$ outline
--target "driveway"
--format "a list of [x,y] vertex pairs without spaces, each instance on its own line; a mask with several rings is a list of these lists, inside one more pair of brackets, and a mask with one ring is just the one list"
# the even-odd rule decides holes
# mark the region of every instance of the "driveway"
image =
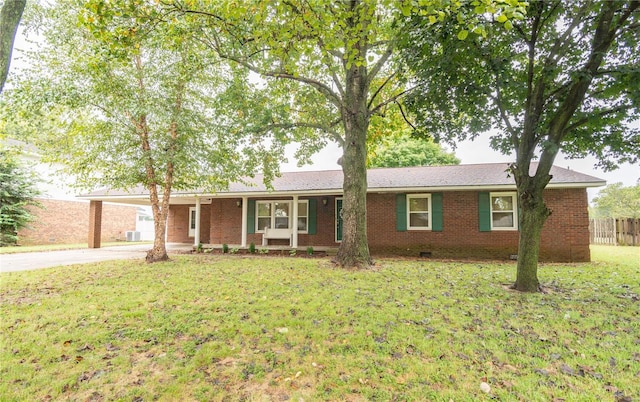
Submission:
[[[106,247],[97,249],[83,249],[28,253],[6,254],[0,255],[0,272],[10,272],[30,270],[59,266],[97,262],[102,261],[126,259],[144,259],[147,251],[153,246],[150,244]],[[192,245],[172,243],[174,244],[167,244],[167,252],[171,254],[192,249]]]

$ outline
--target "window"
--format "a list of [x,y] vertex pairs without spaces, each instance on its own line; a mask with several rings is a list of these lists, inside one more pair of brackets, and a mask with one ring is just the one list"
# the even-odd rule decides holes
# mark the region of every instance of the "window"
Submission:
[[271,209],[272,202],[260,202],[260,201],[256,203],[257,207],[257,231],[264,231],[265,227],[272,228],[271,217],[271,213],[272,207]]
[[[265,227],[283,229],[287,229],[292,227],[292,223],[291,218],[293,214],[292,201],[256,201],[257,216],[256,223],[256,232],[259,233],[263,232]],[[309,217],[308,200],[298,201],[298,232],[307,232],[309,224]]]
[[298,232],[307,232],[308,228],[308,220],[309,216],[308,209],[308,200],[298,201]]
[[509,193],[491,193],[490,196],[491,220],[491,230],[517,230],[517,204],[516,193],[511,192]]
[[408,230],[431,230],[431,194],[409,194],[406,196],[407,204],[407,212]]

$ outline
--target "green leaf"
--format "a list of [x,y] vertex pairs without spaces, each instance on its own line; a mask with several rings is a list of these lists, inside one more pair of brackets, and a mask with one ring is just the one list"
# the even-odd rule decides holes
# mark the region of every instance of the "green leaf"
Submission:
[[461,30],[457,35],[458,39],[461,40],[465,40],[468,36],[469,32],[466,30]]

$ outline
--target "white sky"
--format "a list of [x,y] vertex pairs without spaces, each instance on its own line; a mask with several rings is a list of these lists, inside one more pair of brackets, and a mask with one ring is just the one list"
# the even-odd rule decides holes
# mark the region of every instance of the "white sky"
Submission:
[[[624,186],[632,186],[640,183],[640,165],[625,164],[613,172],[606,172],[595,167],[597,161],[593,157],[572,160],[566,159],[561,152],[556,159],[555,165],[567,168],[606,180],[608,184],[622,182]],[[489,145],[489,133],[479,137],[474,141],[465,141],[458,144],[454,154],[461,159],[461,164],[491,163],[498,162],[511,162],[514,158],[500,153],[491,149]],[[336,143],[331,143],[312,158],[312,164],[299,167],[293,157],[293,147],[289,147],[288,157],[289,161],[281,165],[281,170],[285,172],[290,171],[330,170],[341,169],[336,162],[343,152]],[[20,50],[33,47],[25,38],[21,28],[20,28],[16,37],[13,55],[12,70],[20,67]],[[590,199],[594,197],[601,188],[588,189]]]
[[[622,182],[624,186],[632,186],[640,183],[640,165],[625,164],[615,171],[607,172],[596,168],[597,160],[593,157],[581,159],[567,159],[561,152],[556,159],[554,164],[560,167],[567,168],[602,179],[606,180],[607,184]],[[474,141],[465,141],[458,144],[454,154],[460,159],[462,164],[469,164],[507,162],[514,162],[515,156],[507,156],[490,148],[489,141],[489,133],[479,137]],[[280,169],[284,172],[294,171],[331,170],[341,169],[336,162],[343,152],[337,144],[331,143],[312,158],[313,164],[298,168],[293,157],[293,150],[291,146],[288,158],[289,162],[282,165]],[[590,200],[604,187],[588,189]]]

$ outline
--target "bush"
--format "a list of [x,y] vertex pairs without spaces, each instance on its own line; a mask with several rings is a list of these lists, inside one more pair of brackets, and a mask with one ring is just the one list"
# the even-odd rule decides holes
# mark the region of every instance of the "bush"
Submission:
[[313,247],[312,246],[308,246],[306,250],[308,255],[313,255],[314,251]]
[[252,242],[251,241],[249,248],[249,252],[252,254],[256,252],[256,247],[254,243]]
[[227,253],[229,252],[229,248],[228,244],[223,244],[222,247],[222,252],[226,254]]

